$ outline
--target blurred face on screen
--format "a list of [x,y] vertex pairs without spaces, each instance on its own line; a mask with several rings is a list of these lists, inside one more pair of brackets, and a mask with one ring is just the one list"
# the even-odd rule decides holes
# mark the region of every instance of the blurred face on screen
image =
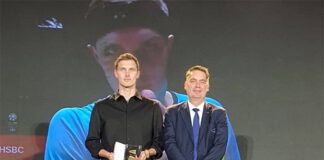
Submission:
[[157,91],[165,79],[165,68],[166,68],[168,52],[170,44],[168,39],[162,36],[156,32],[150,29],[146,28],[126,28],[124,29],[116,30],[105,34],[105,35],[98,39],[95,45],[95,54],[99,63],[103,69],[106,77],[110,85],[115,92],[118,87],[118,82],[114,75],[114,60],[121,54],[127,52],[131,53],[138,58],[139,62],[141,66],[141,74],[137,82],[137,86],[138,90],[149,89],[153,91]]

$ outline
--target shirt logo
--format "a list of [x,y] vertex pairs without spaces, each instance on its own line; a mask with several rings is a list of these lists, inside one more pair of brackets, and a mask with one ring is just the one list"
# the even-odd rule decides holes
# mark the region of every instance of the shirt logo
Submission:
[[45,20],[45,23],[38,24],[38,27],[41,28],[48,28],[57,29],[61,29],[63,28],[63,24],[56,19],[57,18],[52,17],[51,19],[47,20]]

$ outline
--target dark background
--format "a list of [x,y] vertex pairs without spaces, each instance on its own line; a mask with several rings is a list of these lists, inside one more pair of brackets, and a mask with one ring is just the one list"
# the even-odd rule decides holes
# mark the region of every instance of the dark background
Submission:
[[[277,1],[168,1],[170,13],[174,21],[172,32],[175,36],[173,47],[169,56],[167,77],[169,90],[185,93],[183,88],[184,74],[187,68],[196,64],[206,65],[211,71],[211,87],[208,96],[219,100],[226,108],[238,141],[242,159],[261,160],[293,160],[324,159],[323,80],[323,1],[297,1],[291,0]],[[88,2],[83,0],[57,1],[45,1],[37,0],[16,1],[3,0],[1,4],[1,12],[0,97],[1,134],[32,135],[47,132],[39,131],[39,125],[44,126],[59,109],[72,106],[83,106],[107,95],[112,92],[101,69],[92,56],[88,54],[83,36],[86,31],[82,27],[81,19],[86,9]],[[42,23],[51,17],[56,17],[63,25],[63,29],[47,29],[37,28],[37,24]],[[13,133],[8,132],[8,115],[13,112],[18,115],[18,124],[17,131]]]

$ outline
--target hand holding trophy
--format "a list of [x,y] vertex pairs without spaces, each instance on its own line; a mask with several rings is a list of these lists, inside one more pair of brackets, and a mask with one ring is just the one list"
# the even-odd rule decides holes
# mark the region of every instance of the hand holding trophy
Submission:
[[114,160],[145,160],[147,157],[144,151],[142,151],[142,145],[125,144],[118,142],[116,142],[114,148]]

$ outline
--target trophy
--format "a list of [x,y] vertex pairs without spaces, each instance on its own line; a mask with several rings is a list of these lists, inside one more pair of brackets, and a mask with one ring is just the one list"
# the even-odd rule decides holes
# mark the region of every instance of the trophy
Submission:
[[135,160],[135,157],[140,155],[140,154],[142,150],[142,146],[140,145],[135,145],[127,144],[125,155],[125,160]]
[[122,144],[124,143],[116,142],[114,148],[114,160],[135,160],[135,157],[140,155],[140,154],[142,150],[142,145]]

